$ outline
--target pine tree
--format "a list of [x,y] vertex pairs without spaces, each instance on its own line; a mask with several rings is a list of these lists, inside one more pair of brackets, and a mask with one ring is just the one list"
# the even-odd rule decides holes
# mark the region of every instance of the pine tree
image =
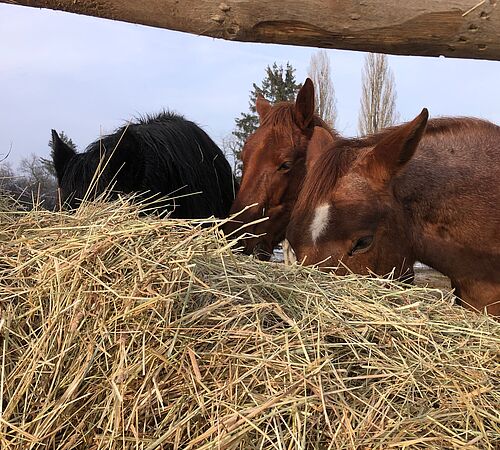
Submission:
[[[56,177],[55,169],[53,163],[53,143],[51,138],[48,143],[49,148],[51,149],[50,154],[50,158],[46,158],[40,157],[40,162],[45,170],[54,177]],[[70,137],[65,134],[62,130],[59,136],[63,142],[76,151],[77,147],[76,146]]]
[[284,66],[278,66],[276,62],[271,66],[266,66],[266,75],[259,86],[253,82],[253,89],[250,93],[249,112],[240,113],[240,117],[235,119],[236,127],[232,133],[235,138],[233,145],[232,151],[235,161],[236,175],[241,169],[241,151],[245,142],[248,138],[257,128],[259,124],[259,119],[256,110],[256,101],[259,94],[261,95],[272,103],[283,101],[293,101],[301,85],[296,82],[295,75],[295,70],[289,62]]

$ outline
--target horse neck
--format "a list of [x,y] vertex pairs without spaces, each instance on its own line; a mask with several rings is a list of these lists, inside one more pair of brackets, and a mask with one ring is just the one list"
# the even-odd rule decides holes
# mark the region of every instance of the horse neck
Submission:
[[[468,249],[474,249],[478,254],[491,252],[491,242],[498,242],[497,233],[500,226],[500,214],[497,206],[500,201],[500,190],[497,184],[492,186],[492,180],[498,180],[500,176],[500,127],[490,135],[485,131],[476,134],[468,133],[466,129],[447,134],[426,134],[423,139],[414,157],[408,164],[404,171],[395,181],[394,190],[397,201],[401,207],[409,239],[416,259],[444,272],[449,271],[448,266],[455,264],[455,259],[463,259],[472,254]],[[481,261],[479,257],[471,260],[471,264]]]

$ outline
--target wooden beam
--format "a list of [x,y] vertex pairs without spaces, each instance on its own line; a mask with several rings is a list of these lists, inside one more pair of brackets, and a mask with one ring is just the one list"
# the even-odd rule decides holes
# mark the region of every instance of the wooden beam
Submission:
[[495,0],[423,0],[411,1],[389,0],[262,0],[40,0],[0,0],[0,2],[42,8],[47,8],[146,25],[236,41],[275,43],[409,55],[438,56],[500,60],[500,8]]

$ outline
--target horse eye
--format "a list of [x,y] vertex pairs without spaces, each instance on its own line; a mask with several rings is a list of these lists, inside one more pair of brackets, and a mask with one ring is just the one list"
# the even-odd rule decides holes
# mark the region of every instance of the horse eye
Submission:
[[285,161],[278,167],[278,171],[285,171],[290,169],[292,164],[291,163],[290,161]]
[[373,241],[373,236],[365,236],[355,241],[350,251],[348,253],[350,257],[354,254],[358,253],[362,253],[367,250],[368,250],[371,245]]

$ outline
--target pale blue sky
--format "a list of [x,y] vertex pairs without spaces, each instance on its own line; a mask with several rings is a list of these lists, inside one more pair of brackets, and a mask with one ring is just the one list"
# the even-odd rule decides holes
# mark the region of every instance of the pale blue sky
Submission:
[[[295,67],[298,82],[305,79],[310,57],[316,50],[312,48],[261,44],[248,44],[218,40],[159,29],[53,11],[0,4],[0,156],[13,147],[9,160],[15,166],[21,157],[33,152],[47,157],[50,128],[66,131],[81,151],[102,132],[109,132],[134,116],[158,111],[163,108],[171,109],[198,123],[218,142],[233,129],[235,117],[248,108],[249,93],[253,83],[262,81],[265,67],[275,61],[282,65],[288,61]],[[397,106],[402,121],[418,115],[423,106],[429,108],[431,115],[466,115],[482,117],[500,124],[500,62],[436,58],[389,56],[389,62],[395,76],[398,97]],[[356,134],[364,53],[328,50],[332,68],[339,118],[336,126],[340,132],[347,135]]]

